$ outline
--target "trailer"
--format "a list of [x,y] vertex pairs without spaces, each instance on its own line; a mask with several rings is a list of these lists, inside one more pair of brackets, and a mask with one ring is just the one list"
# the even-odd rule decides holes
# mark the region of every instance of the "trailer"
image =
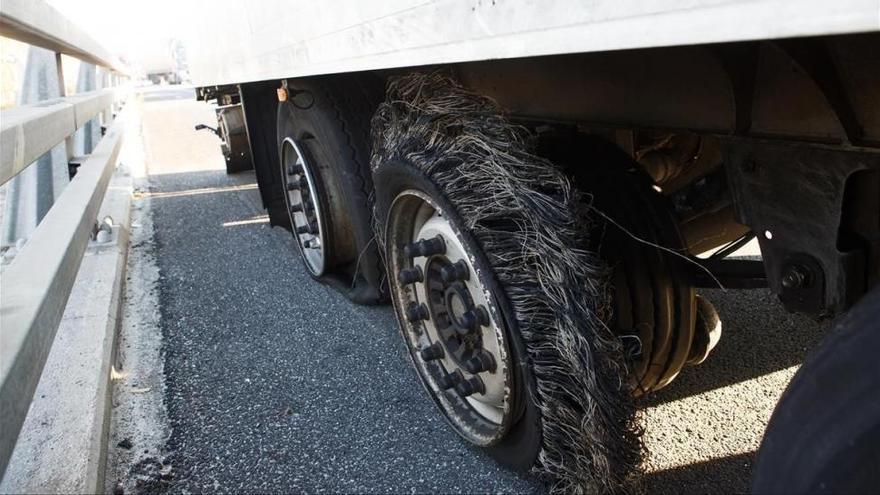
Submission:
[[146,44],[141,47],[137,56],[137,60],[144,78],[154,84],[181,84],[186,76],[186,69],[185,56],[180,41],[175,39],[163,39],[155,44]]
[[[880,4],[877,0],[721,0],[653,1],[409,0],[315,2],[267,0],[257,5],[229,0],[204,3],[199,43],[190,44],[190,68],[199,99],[218,102],[218,129],[230,173],[253,168],[272,225],[288,230],[309,274],[359,304],[393,303],[403,344],[426,391],[455,432],[510,468],[540,472],[562,493],[633,490],[643,455],[635,400],[669,385],[684,368],[701,364],[719,342],[722,322],[701,288],[769,288],[788,310],[819,318],[834,318],[859,305],[801,372],[774,415],[756,471],[754,490],[870,490],[880,441],[880,397],[880,371],[867,357],[879,351],[877,313],[880,267]],[[847,388],[802,386],[831,369],[853,378],[864,393],[836,393]],[[730,258],[731,253],[756,238],[761,259]],[[840,410],[861,412],[843,425],[831,420]],[[842,345],[836,338],[856,333],[863,346]],[[815,425],[809,438],[798,438],[798,423]]]

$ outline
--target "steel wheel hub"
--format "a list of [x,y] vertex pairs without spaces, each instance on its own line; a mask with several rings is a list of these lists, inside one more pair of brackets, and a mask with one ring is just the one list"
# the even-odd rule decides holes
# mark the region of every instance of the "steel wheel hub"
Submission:
[[471,246],[464,240],[448,217],[429,197],[420,191],[411,190],[400,194],[391,206],[388,223],[389,267],[396,276],[391,282],[402,331],[414,364],[424,384],[457,431],[471,442],[484,446],[497,442],[507,430],[511,421],[513,387],[508,346],[502,317],[487,282],[488,270],[478,265]]
[[285,198],[295,239],[307,267],[313,275],[318,276],[324,274],[326,259],[325,260],[326,233],[321,208],[322,201],[317,181],[316,171],[310,164],[303,151],[302,144],[288,137],[282,143],[281,155],[283,180],[285,187]]

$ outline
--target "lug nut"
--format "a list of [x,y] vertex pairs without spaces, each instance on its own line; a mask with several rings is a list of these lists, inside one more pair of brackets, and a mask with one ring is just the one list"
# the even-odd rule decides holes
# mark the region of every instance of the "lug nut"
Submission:
[[781,283],[784,288],[789,289],[801,288],[809,285],[809,276],[807,271],[803,269],[803,267],[796,265],[788,267],[788,268],[781,278]]
[[438,385],[441,390],[446,390],[450,389],[454,387],[464,379],[463,374],[458,370],[447,374],[442,377],[437,381]]
[[421,358],[425,361],[431,361],[442,358],[444,356],[444,352],[442,346],[436,342],[432,344],[421,349],[419,353]]
[[495,361],[493,357],[490,353],[483,351],[479,351],[476,355],[468,360],[463,364],[463,368],[470,374],[477,374],[485,371],[494,372],[495,368]]
[[442,237],[439,235],[430,239],[422,239],[404,246],[403,251],[404,255],[408,258],[413,258],[419,256],[428,256],[445,253],[445,243]]
[[421,304],[414,302],[410,302],[406,309],[406,317],[409,322],[415,322],[429,319],[429,314],[427,306],[425,304]]
[[477,329],[481,326],[487,325],[489,322],[488,314],[484,308],[480,307],[476,307],[463,313],[460,318],[460,322],[462,327],[467,330],[468,333]]
[[467,263],[463,260],[460,260],[451,265],[445,266],[440,270],[440,276],[444,283],[448,283],[460,280],[469,280],[469,271]]
[[475,376],[468,379],[461,381],[455,385],[457,391],[463,398],[474,394],[475,393],[485,393],[485,387],[482,381],[479,377]]
[[294,175],[303,173],[303,169],[302,165],[296,164],[292,164],[287,167],[287,171],[288,175]]
[[407,269],[402,269],[398,274],[398,279],[400,283],[406,285],[414,283],[423,281],[423,275],[421,267],[417,266]]
[[460,325],[455,327],[458,334],[462,336],[466,336],[470,334],[478,328],[477,318],[472,311],[468,311],[463,313],[459,319]]

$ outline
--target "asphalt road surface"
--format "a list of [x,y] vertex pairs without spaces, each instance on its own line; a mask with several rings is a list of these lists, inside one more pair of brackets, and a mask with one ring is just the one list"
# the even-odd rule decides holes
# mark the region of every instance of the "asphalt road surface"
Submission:
[[[297,257],[290,235],[269,227],[251,172],[227,177],[216,137],[191,130],[196,123],[214,123],[211,107],[193,100],[191,90],[171,87],[148,91],[137,104],[143,115],[145,173],[135,203],[135,238],[131,252],[136,274],[155,264],[155,283],[129,283],[121,368],[130,374],[117,382],[107,489],[126,492],[148,490],[250,492],[543,492],[539,481],[500,468],[490,458],[463,442],[446,426],[409,367],[390,307],[354,307],[336,292],[311,280]],[[652,493],[725,493],[747,490],[751,463],[775,402],[799,364],[828,327],[784,312],[767,291],[706,291],[724,318],[724,333],[719,347],[701,367],[686,369],[674,384],[643,402],[648,450],[646,489]],[[139,357],[139,339],[152,339],[154,362]],[[148,415],[130,403],[147,397],[159,411]],[[151,323],[139,308],[151,304],[159,308]]]

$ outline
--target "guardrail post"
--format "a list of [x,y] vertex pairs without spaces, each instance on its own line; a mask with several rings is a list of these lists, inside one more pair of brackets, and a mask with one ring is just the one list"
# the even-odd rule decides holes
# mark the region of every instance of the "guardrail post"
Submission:
[[[75,139],[76,143],[75,156],[81,156],[90,154],[101,137],[100,124],[97,116],[89,121],[75,133]],[[95,65],[87,62],[81,62],[80,64],[76,90],[77,94],[98,89],[96,74],[97,70]]]
[[[69,182],[65,144],[60,144],[41,157],[37,161],[8,183],[0,246],[14,246],[21,240],[27,239]],[[60,57],[48,50],[36,47],[29,47],[28,56],[18,104],[25,105],[63,96],[63,81],[60,68]]]
[[[59,93],[61,97],[67,97],[67,93],[63,71],[62,54],[55,52],[56,66],[59,88]],[[75,146],[74,137],[71,135],[66,138],[65,142],[66,153],[68,164],[74,156],[75,150]]]
[[[111,80],[111,76],[108,70],[99,66],[97,69],[101,88],[108,88],[112,87]],[[100,125],[102,129],[110,125],[112,120],[113,106],[111,105],[102,112],[100,121]]]

